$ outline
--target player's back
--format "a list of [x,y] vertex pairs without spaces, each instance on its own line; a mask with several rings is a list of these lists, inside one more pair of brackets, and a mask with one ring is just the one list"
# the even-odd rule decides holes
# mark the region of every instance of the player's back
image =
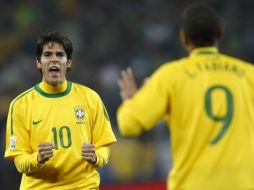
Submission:
[[218,53],[215,48],[196,50],[188,57],[164,66],[165,73],[170,73],[165,79],[165,83],[169,82],[171,87],[169,87],[169,113],[168,122],[170,126],[172,148],[173,152],[173,167],[169,177],[170,189],[220,189],[249,189],[254,188],[254,103],[254,95],[253,91],[254,83],[254,67],[250,64],[244,62],[240,60]]

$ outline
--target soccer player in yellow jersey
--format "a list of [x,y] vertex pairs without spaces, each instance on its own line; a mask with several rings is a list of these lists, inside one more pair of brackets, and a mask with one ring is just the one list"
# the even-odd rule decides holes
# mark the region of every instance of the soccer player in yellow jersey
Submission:
[[42,75],[42,82],[31,88],[15,98],[10,105],[7,124],[6,145],[5,157],[13,160],[18,171],[23,174],[20,189],[23,190],[43,190],[47,189],[54,190],[64,189],[69,190],[73,189],[78,190],[99,189],[100,178],[96,169],[102,167],[109,162],[110,145],[116,142],[107,113],[102,101],[97,93],[87,87],[66,80],[66,72],[71,68],[72,60],[72,44],[69,39],[57,32],[47,32],[38,36],[36,53],[37,59],[37,66]]
[[172,147],[172,154],[173,164],[168,179],[168,189],[173,190],[241,190],[254,189],[254,67],[250,64],[238,59],[220,53],[216,45],[222,34],[222,27],[217,14],[210,6],[201,4],[192,4],[183,11],[180,34],[182,43],[189,55],[181,59],[164,64],[159,68],[137,92],[133,75],[131,70],[123,71],[119,81],[120,93],[124,102],[118,108],[117,116],[119,128],[122,135],[129,136],[136,136],[145,131],[152,129],[156,123],[166,116],[166,121],[170,130],[170,140]]

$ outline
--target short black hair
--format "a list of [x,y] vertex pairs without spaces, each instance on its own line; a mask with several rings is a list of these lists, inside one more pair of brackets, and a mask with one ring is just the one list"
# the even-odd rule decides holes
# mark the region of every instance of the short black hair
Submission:
[[40,60],[42,54],[43,48],[44,45],[50,42],[56,42],[62,45],[64,49],[67,56],[67,59],[72,59],[73,48],[72,43],[67,37],[62,35],[58,32],[55,32],[48,31],[41,33],[36,39],[36,56],[37,60]]
[[182,15],[181,26],[182,29],[186,34],[194,45],[198,47],[203,47],[207,46],[214,45],[216,42],[221,36],[221,32],[222,26],[219,17],[218,13],[211,6],[204,4],[198,3],[194,3],[187,7],[184,11]]

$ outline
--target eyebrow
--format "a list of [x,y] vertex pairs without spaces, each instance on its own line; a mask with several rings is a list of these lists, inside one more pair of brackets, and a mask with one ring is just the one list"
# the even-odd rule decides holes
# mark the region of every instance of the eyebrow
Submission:
[[49,50],[46,50],[41,53],[53,53],[60,54],[58,53],[65,54],[66,54],[65,51],[55,51],[51,50],[53,51]]

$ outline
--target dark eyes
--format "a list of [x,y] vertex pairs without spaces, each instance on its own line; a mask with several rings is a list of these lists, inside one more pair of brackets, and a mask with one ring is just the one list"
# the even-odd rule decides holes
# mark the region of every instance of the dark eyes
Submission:
[[[56,52],[55,55],[58,57],[64,57],[65,55],[65,53],[63,52]],[[42,54],[46,57],[49,57],[53,55],[54,53],[50,52],[45,52]]]
[[61,57],[65,56],[65,53],[61,52],[60,53],[56,53],[57,56]]
[[48,57],[53,54],[51,53],[46,53],[48,52],[42,54],[45,56]]

